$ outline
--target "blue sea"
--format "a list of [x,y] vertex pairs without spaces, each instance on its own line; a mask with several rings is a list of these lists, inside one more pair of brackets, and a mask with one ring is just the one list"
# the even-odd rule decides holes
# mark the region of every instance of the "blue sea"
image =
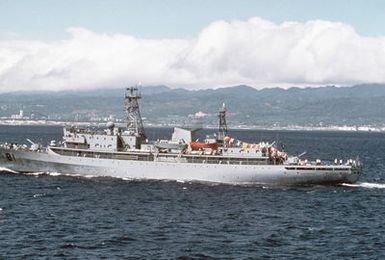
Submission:
[[[18,258],[29,259],[53,259],[57,258],[72,259],[257,259],[385,259],[385,133],[236,130],[231,130],[231,135],[247,142],[273,141],[291,154],[299,154],[306,151],[305,157],[312,159],[333,160],[337,158],[360,158],[364,166],[364,174],[357,184],[334,186],[243,186],[165,181],[131,181],[114,178],[90,178],[39,173],[25,175],[4,172],[0,172],[0,259]],[[0,142],[26,143],[26,138],[45,144],[54,139],[61,139],[62,127],[46,126],[0,126]],[[166,138],[170,136],[171,129],[146,128],[149,139]],[[203,130],[201,137],[212,131]]]

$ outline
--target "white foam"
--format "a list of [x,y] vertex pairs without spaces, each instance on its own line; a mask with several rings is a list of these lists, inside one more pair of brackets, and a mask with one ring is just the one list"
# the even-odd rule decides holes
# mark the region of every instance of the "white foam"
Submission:
[[363,182],[365,183],[349,184],[342,184],[342,186],[352,187],[361,188],[370,188],[385,189],[385,183],[371,183]]
[[84,175],[81,177],[90,178],[94,178],[99,176],[93,175]]
[[0,171],[4,171],[14,173],[18,173],[18,172],[4,167],[0,167]]
[[26,175],[37,176],[45,174],[45,172],[31,172],[27,173],[23,173]]
[[61,173],[57,172],[48,172],[47,174],[51,176],[58,176],[63,175]]

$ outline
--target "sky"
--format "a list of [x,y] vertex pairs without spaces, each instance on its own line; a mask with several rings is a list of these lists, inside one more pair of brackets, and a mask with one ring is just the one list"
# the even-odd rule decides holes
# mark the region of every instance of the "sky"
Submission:
[[245,0],[193,0],[144,0],[140,1],[118,0],[103,1],[99,0],[66,1],[52,0],[0,0],[0,91],[84,89],[125,86],[129,84],[164,85],[193,89],[218,87],[245,84],[258,88],[271,87],[342,85],[350,85],[364,83],[385,83],[385,1],[373,0],[363,1],[355,0],[315,1],[307,0],[255,1]]

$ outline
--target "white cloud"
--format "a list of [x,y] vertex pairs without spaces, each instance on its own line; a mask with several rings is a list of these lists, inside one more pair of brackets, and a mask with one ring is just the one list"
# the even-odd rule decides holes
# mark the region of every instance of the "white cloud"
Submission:
[[258,18],[253,18],[247,21],[235,21],[231,22],[217,21],[205,27],[195,39],[143,39],[121,34],[99,34],[83,28],[68,28],[69,39],[57,41],[40,41],[0,40],[0,91],[47,89],[57,90],[66,89],[82,89],[100,87],[117,87],[140,82],[144,85],[162,84],[192,88],[213,87],[240,84],[248,84],[256,87],[273,86],[340,84],[352,84],[366,82],[385,82],[385,37],[365,37],[358,35],[352,27],[346,24],[326,21],[288,22],[277,24]]

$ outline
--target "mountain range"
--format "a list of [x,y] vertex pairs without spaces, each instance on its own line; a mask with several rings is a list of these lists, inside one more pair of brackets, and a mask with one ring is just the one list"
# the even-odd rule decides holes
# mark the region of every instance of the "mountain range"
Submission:
[[[182,124],[198,117],[206,124],[216,124],[217,119],[216,114],[224,102],[227,108],[229,125],[261,126],[263,127],[296,125],[300,126],[363,125],[381,126],[385,125],[385,85],[377,84],[363,84],[347,87],[340,87],[332,86],[282,89],[283,88],[267,88],[259,90],[243,85],[223,88],[199,90],[173,89],[166,86],[153,86],[141,87],[142,98],[140,102],[142,115],[147,123],[162,124]],[[6,117],[19,113],[20,108],[24,110],[24,115],[59,120],[95,120],[113,115],[116,119],[124,119],[123,101],[124,93],[124,88],[106,88],[97,90],[81,91],[41,92],[14,92],[0,94],[0,117]]]

